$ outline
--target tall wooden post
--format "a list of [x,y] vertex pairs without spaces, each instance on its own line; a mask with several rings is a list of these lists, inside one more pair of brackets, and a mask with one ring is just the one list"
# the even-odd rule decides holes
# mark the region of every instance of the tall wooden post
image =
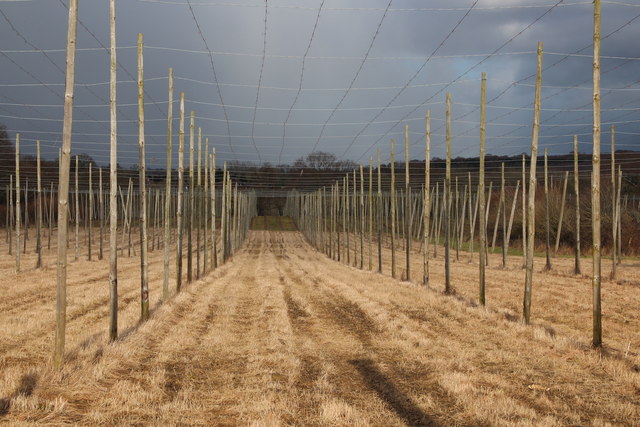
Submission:
[[472,200],[472,185],[471,172],[468,172],[468,186],[470,190],[469,199],[469,231],[470,235],[469,244],[469,251],[470,255],[468,263],[471,263],[473,259],[473,254],[474,250],[473,248],[474,240],[475,222],[477,215],[479,200],[478,194],[476,191],[475,203],[473,211],[471,206]]
[[[459,227],[459,196],[458,175],[455,178],[455,211],[453,232],[453,236],[455,240],[456,261],[459,261],[459,235],[458,231]],[[453,207],[453,202],[452,205]]]
[[79,224],[80,220],[79,203],[79,187],[78,189],[79,181],[78,171],[79,167],[79,159],[77,154],[75,157],[75,208],[74,212],[75,220],[75,259],[77,262],[79,255]]
[[479,230],[478,234],[479,238],[479,303],[484,306],[486,302],[485,289],[486,248],[486,218],[485,211],[486,207],[485,198],[485,154],[486,132],[486,73],[483,71],[481,85],[480,120],[480,174],[478,187],[479,209]]
[[452,293],[450,273],[450,245],[451,223],[451,94],[447,92],[446,97],[446,142],[447,150],[445,184],[445,211],[445,293]]
[[559,246],[560,239],[562,228],[564,212],[566,195],[567,188],[568,182],[568,177],[569,173],[567,170],[565,173],[563,188],[561,204],[560,216],[559,218],[556,236],[556,241],[554,251],[554,257],[556,257]]
[[550,247],[550,225],[549,202],[548,175],[548,151],[546,147],[544,150],[544,183],[545,205],[545,251],[546,259],[545,270],[551,270],[552,266],[551,264]]
[[92,176],[92,163],[89,163],[88,196],[89,201],[88,218],[88,243],[87,247],[88,253],[88,260],[91,261],[92,259],[92,229],[93,221],[92,223],[93,217],[93,199]]
[[189,214],[187,240],[187,283],[191,283],[193,276],[193,272],[192,263],[193,259],[192,244],[192,234],[193,230],[195,194],[194,187],[194,149],[195,113],[191,110],[190,123],[190,134],[189,157]]
[[593,259],[592,285],[593,297],[593,345],[599,348],[602,344],[601,299],[601,217],[600,194],[600,138],[601,134],[600,105],[600,26],[601,0],[594,0],[594,22],[593,45],[593,135],[591,191],[592,199],[592,225]]
[[217,252],[216,223],[217,219],[216,202],[216,148],[214,147],[212,151],[211,168],[211,194],[212,216],[212,269],[217,269]]
[[208,213],[209,203],[208,205],[209,197],[208,191],[209,189],[209,139],[206,138],[205,146],[204,167],[204,175],[203,179],[204,183],[204,188],[202,194],[202,201],[203,205],[202,214],[202,218],[204,221],[203,242],[204,240],[203,249],[203,274],[206,274],[207,270],[208,250],[208,226],[209,222]]
[[516,187],[512,203],[511,214],[510,212],[509,222],[506,233],[505,246],[505,252],[507,254],[510,241],[512,227],[518,195],[520,181],[518,180],[516,183]]
[[200,267],[201,259],[200,255],[201,243],[201,237],[202,215],[201,216],[202,200],[201,187],[202,181],[201,177],[202,153],[202,132],[200,127],[198,127],[198,139],[197,162],[197,180],[194,195],[197,199],[194,213],[197,217],[196,229],[196,279],[199,279],[201,272]]
[[56,322],[54,364],[58,369],[62,366],[64,353],[66,322],[66,284],[67,248],[66,244],[68,228],[68,201],[69,179],[70,157],[72,130],[73,96],[74,91],[75,59],[77,28],[78,0],[69,0],[68,9],[68,25],[66,63],[64,109],[63,134],[59,169],[58,192],[58,230],[57,263],[56,315]]
[[226,161],[223,164],[223,172],[222,191],[221,220],[221,232],[222,254],[222,263],[225,264],[228,256],[227,235],[226,230],[228,218],[227,217],[227,166]]
[[382,202],[381,175],[381,170],[380,149],[377,149],[377,213],[377,235],[378,257],[378,273],[382,273]]
[[395,201],[396,197],[395,190],[395,149],[394,147],[395,143],[394,139],[391,139],[391,152],[390,156],[391,164],[391,188],[390,192],[391,198],[391,252],[392,258],[392,277],[395,278],[396,276],[396,268],[395,245],[396,232],[395,228],[396,220],[396,205]]
[[51,248],[51,239],[53,223],[53,205],[54,195],[53,186],[53,182],[51,182],[50,185],[49,197],[48,210],[49,210],[48,215],[48,226],[49,230],[47,238],[47,242],[48,250],[52,249]]
[[141,321],[146,321],[149,317],[149,301],[148,268],[147,219],[146,169],[145,160],[145,123],[144,100],[144,73],[143,50],[143,36],[140,32],[138,35],[138,124],[139,130],[138,134],[139,150],[139,182],[140,204],[139,219],[140,217],[140,250],[141,272]]
[[522,267],[526,269],[526,262],[527,240],[527,195],[526,172],[526,157],[524,153],[522,156],[522,215],[522,234],[523,256],[523,262]]
[[25,205],[24,214],[24,222],[23,224],[24,228],[24,232],[22,241],[23,245],[23,253],[26,254],[27,242],[28,240],[29,222],[28,208],[29,204],[28,196],[29,192],[28,193],[29,187],[29,179],[27,176],[26,178],[24,190],[24,201]]
[[36,268],[40,268],[42,265],[42,241],[41,237],[42,221],[42,200],[41,177],[41,166],[40,145],[40,141],[37,141],[37,232],[36,239],[37,257]]
[[[492,197],[492,186],[493,182],[491,181],[490,181],[487,199],[487,203],[485,215],[486,219],[486,223],[488,224],[489,218],[490,209]],[[488,234],[485,238],[487,243],[487,247],[486,248],[485,253],[488,253]],[[485,260],[486,261],[486,265],[489,266],[489,257],[487,256]],[[485,230],[485,235],[487,232],[487,230]]]
[[580,206],[579,183],[579,173],[578,158],[579,158],[577,134],[574,138],[574,185],[575,207],[575,260],[574,273],[578,275],[581,274],[580,255],[581,251],[580,246]]
[[[5,226],[6,236],[5,243],[9,243],[9,240],[11,233],[10,215],[9,210],[9,201],[12,196],[12,195],[9,189],[9,186],[7,185],[5,190],[6,198],[7,209],[5,211],[5,219],[6,221]],[[10,247],[9,245],[9,249],[10,251]],[[12,175],[11,178],[12,180]]]
[[100,226],[99,247],[99,260],[103,260],[103,243],[104,221],[104,206],[103,191],[102,172],[102,168],[99,168],[99,193],[98,197],[99,197],[98,203],[99,215]]
[[425,156],[425,175],[424,196],[423,217],[424,215],[423,256],[423,284],[428,287],[429,283],[429,264],[430,214],[431,207],[430,192],[430,155],[431,135],[430,112],[429,109],[426,113],[426,133]]
[[163,300],[166,301],[169,297],[170,254],[171,222],[171,191],[172,169],[172,148],[173,94],[173,68],[169,68],[169,80],[168,109],[167,132],[166,165],[164,213],[163,261]]
[[502,162],[501,167],[501,200],[502,208],[503,230],[502,258],[502,267],[506,269],[507,253],[507,244],[506,209],[505,181],[504,162]]
[[360,269],[364,269],[364,245],[365,223],[365,219],[364,206],[365,208],[364,199],[364,178],[363,167],[360,163]]
[[[9,225],[10,228],[13,228],[14,223],[15,219],[14,210],[14,206],[13,199],[14,201],[13,190],[13,175],[10,175],[10,183],[8,195],[9,201],[10,220]],[[11,255],[12,253],[13,242],[12,238],[13,234],[13,229],[9,233],[9,247],[8,254]]]
[[[353,171],[353,181],[352,204],[352,222],[353,226],[354,238],[356,237],[355,233],[359,227],[357,220],[358,211],[357,196],[358,193],[356,177],[356,168]],[[353,265],[356,266],[358,265],[357,255],[358,249],[358,244],[354,241],[354,246]]]
[[373,172],[373,158],[374,157],[370,156],[369,171],[369,208],[368,212],[369,226],[369,237],[368,241],[369,257],[369,270],[372,271],[373,267],[372,243],[373,235]]
[[614,219],[617,225],[616,229],[617,233],[617,243],[618,244],[614,245],[614,249],[617,253],[617,263],[615,264],[620,264],[622,256],[621,253],[621,196],[622,178],[622,174],[621,165],[618,165],[618,182],[616,188],[617,193],[616,204],[616,218]]
[[177,224],[178,238],[176,252],[176,291],[180,292],[182,285],[182,270],[183,262],[182,258],[183,250],[183,239],[184,221],[183,217],[184,209],[184,151],[184,92],[180,92],[179,133],[178,180],[177,209]]
[[118,331],[118,296],[117,287],[118,283],[117,278],[117,226],[118,222],[117,201],[117,134],[116,91],[117,79],[116,72],[117,68],[116,49],[116,36],[115,29],[116,19],[115,0],[110,0],[110,103],[111,134],[110,137],[110,271],[109,275],[110,287],[110,316],[109,337],[110,341],[114,341],[117,337]]
[[612,280],[616,280],[617,268],[617,239],[618,235],[617,230],[617,220],[618,216],[617,209],[616,173],[615,156],[615,126],[611,125],[611,185],[612,214],[611,218],[612,236],[612,249],[611,253],[612,261],[612,266],[610,278]]
[[543,44],[539,41],[537,51],[537,72],[534,105],[534,114],[531,151],[531,159],[529,180],[528,211],[527,260],[526,267],[525,286],[523,304],[523,317],[526,324],[530,324],[530,313],[533,277],[534,246],[535,242],[535,205],[536,181],[536,164],[538,152],[538,142],[540,122],[540,103],[542,79],[542,66]]
[[406,261],[406,280],[411,281],[410,266],[411,235],[411,219],[410,215],[411,205],[410,191],[409,150],[409,129],[408,125],[405,125],[405,206],[404,210],[405,242],[405,249],[406,253],[405,257]]
[[16,235],[16,272],[20,272],[20,262],[21,240],[21,205],[20,182],[20,134],[16,134],[15,164],[16,183],[15,187],[16,201],[15,205],[16,207],[15,225]]

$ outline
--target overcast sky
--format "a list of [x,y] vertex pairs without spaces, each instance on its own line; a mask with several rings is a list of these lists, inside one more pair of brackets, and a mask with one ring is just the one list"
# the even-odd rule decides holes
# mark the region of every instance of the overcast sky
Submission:
[[[191,0],[191,8],[186,0],[121,0],[117,2],[119,162],[125,165],[137,163],[136,37],[139,31],[145,36],[147,166],[162,167],[165,163],[168,67],[175,69],[174,151],[177,157],[178,101],[180,91],[185,92],[187,117],[194,110],[197,124],[223,160],[288,163],[314,150],[329,151],[342,158],[366,163],[379,147],[388,160],[389,138],[404,141],[404,125],[410,125],[411,158],[424,158],[424,115],[431,109],[433,156],[444,157],[444,103],[446,91],[452,95],[452,150],[454,156],[478,156],[480,76],[484,70],[488,77],[487,152],[494,154],[529,153],[537,41],[545,43],[541,144],[554,154],[570,152],[573,134],[579,134],[581,152],[590,152],[592,114],[590,110],[593,7],[590,1],[567,0],[553,9],[553,0],[323,0]],[[67,19],[66,0],[0,1],[0,123],[6,124],[12,137],[21,132],[23,152],[34,153],[35,139],[41,139],[46,156],[55,157],[61,140]],[[619,149],[640,149],[640,51],[640,1],[602,2],[602,37],[602,65],[603,151],[608,151],[610,123],[616,122],[616,142]],[[101,164],[108,164],[109,140],[108,82],[109,78],[108,30],[108,0],[80,0],[78,43],[72,153],[88,153]]]

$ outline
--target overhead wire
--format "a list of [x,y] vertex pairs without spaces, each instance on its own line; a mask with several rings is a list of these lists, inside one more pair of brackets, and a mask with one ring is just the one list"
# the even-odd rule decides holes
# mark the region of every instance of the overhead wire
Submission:
[[284,122],[283,126],[282,147],[281,147],[278,159],[279,164],[285,147],[286,133],[286,127],[296,104],[302,91],[307,56],[311,48],[316,32],[320,18],[321,12],[325,2],[325,0],[321,0],[320,6],[319,6],[310,38],[306,49],[302,58],[301,70],[299,80],[298,90],[290,107]]
[[[514,35],[499,46],[489,55],[465,70],[462,74],[458,75],[451,83],[453,83],[462,78],[492,57],[496,53],[497,53],[530,28],[542,19],[549,14],[563,2],[563,0],[559,0],[553,5]],[[449,84],[438,91],[426,99],[422,104],[425,104],[448,88],[452,84]],[[417,107],[404,116],[393,126],[388,130],[389,132],[409,116],[419,109],[421,107]],[[374,146],[376,146],[383,137],[381,137],[373,143],[358,159],[359,162]]]
[[251,134],[251,140],[255,148],[259,161],[262,162],[262,157],[259,150],[255,140],[255,130],[257,111],[258,111],[259,99],[262,81],[265,62],[266,52],[267,38],[268,0],[264,0],[264,21],[263,44],[263,50],[261,64],[259,74],[258,83],[258,87],[256,91],[255,106],[254,106],[252,123]]
[[[224,116],[226,122],[227,132],[229,136],[228,141],[228,145],[232,153],[234,153],[233,145],[231,143],[231,137],[230,139],[231,132],[228,114],[220,87],[216,70],[213,59],[213,55],[206,39],[203,33],[198,20],[191,4],[189,0],[187,0],[187,4],[193,20],[196,26],[197,31],[208,53],[208,55],[214,83],[216,85],[217,91],[220,101],[222,105]],[[234,158],[238,159],[236,158],[238,157],[234,154]]]
[[324,123],[322,127],[315,143],[311,151],[312,152],[316,151],[316,149],[323,135],[324,130],[329,122],[333,117],[336,111],[336,109],[340,107],[346,98],[350,91],[350,90],[354,85],[364,66],[378,36],[383,23],[386,17],[393,0],[389,0],[389,1],[378,23],[377,27],[369,45],[363,58],[351,82],[334,109]]

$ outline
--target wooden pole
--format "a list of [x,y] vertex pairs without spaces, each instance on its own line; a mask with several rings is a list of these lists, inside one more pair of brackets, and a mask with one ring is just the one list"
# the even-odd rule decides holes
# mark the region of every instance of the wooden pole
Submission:
[[138,35],[138,124],[139,130],[138,134],[139,150],[139,178],[140,210],[139,214],[140,222],[140,250],[141,272],[141,321],[146,321],[149,317],[149,298],[148,275],[148,259],[147,228],[147,204],[146,181],[145,142],[145,122],[144,99],[144,77],[143,42],[143,36],[140,32]]
[[445,218],[445,293],[449,295],[453,291],[451,286],[450,247],[451,221],[451,94],[447,92],[446,97],[446,142],[447,150],[445,184]]
[[172,169],[172,148],[173,94],[173,68],[169,68],[169,80],[168,109],[167,132],[166,165],[164,212],[164,223],[163,252],[163,301],[168,300],[169,296],[170,255],[171,221],[171,191]]
[[92,229],[93,221],[92,223],[93,217],[93,199],[92,176],[92,163],[89,163],[88,196],[89,201],[88,218],[88,249],[87,247],[88,253],[88,260],[91,261],[92,259]]
[[523,262],[522,267],[526,269],[527,233],[527,201],[526,168],[526,157],[524,153],[522,156],[522,215],[521,213],[522,221],[522,235],[523,257]]
[[[622,261],[622,234],[621,230],[622,226],[621,217],[621,190],[622,182],[620,176],[619,177],[617,187],[618,199],[616,211],[617,213],[616,224],[617,222],[616,230],[617,228],[617,243],[616,247],[617,253],[617,264],[620,265]],[[622,173],[621,169],[621,165],[619,163],[618,168],[619,175]],[[627,205],[626,200],[629,196],[625,196],[625,209]]]
[[485,152],[486,130],[486,73],[482,72],[481,91],[480,114],[480,173],[478,191],[480,218],[478,236],[479,234],[479,302],[482,306],[486,304],[485,293],[485,279],[486,257],[486,237],[485,194]]
[[[505,242],[504,247],[505,245],[504,253],[508,252],[512,227],[518,195],[520,181],[518,180],[516,183],[516,187],[512,204],[509,220],[508,227],[506,233]],[[502,265],[506,266],[506,259]]]
[[410,261],[411,239],[411,219],[409,215],[411,207],[410,188],[409,141],[409,129],[408,125],[405,125],[405,206],[404,210],[405,240],[406,280],[411,281]]
[[193,271],[192,264],[193,260],[192,235],[193,230],[195,193],[194,188],[194,149],[195,113],[191,110],[190,121],[189,162],[189,214],[187,240],[187,283],[191,282],[193,278]]
[[617,230],[617,220],[618,216],[616,208],[617,208],[616,174],[615,161],[615,126],[611,125],[611,183],[612,217],[611,223],[612,231],[612,251],[611,249],[612,265],[610,279],[615,281],[617,270],[617,239],[618,235]]
[[563,188],[560,215],[557,228],[555,248],[554,249],[554,257],[556,257],[559,246],[560,239],[562,228],[564,211],[565,205],[565,201],[567,189],[569,172],[567,170],[565,173]]
[[368,212],[369,228],[368,250],[369,256],[369,271],[373,270],[372,242],[373,236],[373,158],[374,157],[370,156],[369,171],[369,208]]
[[16,210],[15,222],[16,238],[16,272],[20,272],[20,262],[21,240],[21,209],[20,178],[20,134],[16,134],[15,166],[16,178],[15,192],[16,196],[16,204],[15,202]]
[[[507,235],[506,212],[506,202],[505,183],[504,162],[502,162],[501,169],[501,185],[502,189],[501,193],[502,203],[502,209],[503,231],[502,258],[502,267],[506,269],[507,257]],[[512,205],[515,206],[515,203]]]
[[37,232],[36,239],[37,257],[36,268],[40,268],[42,265],[42,241],[41,237],[42,221],[42,199],[41,176],[41,166],[40,145],[40,141],[37,141]]
[[183,222],[184,204],[183,196],[184,192],[184,92],[180,92],[179,133],[179,147],[178,170],[178,183],[177,206],[177,225],[178,237],[176,253],[176,291],[180,293],[182,285],[182,266],[183,262],[182,258],[183,250],[183,234],[184,226]]
[[495,247],[497,235],[497,230],[498,228],[500,215],[502,211],[503,203],[503,196],[504,190],[502,186],[501,185],[501,189],[499,199],[498,207],[495,218],[493,235],[491,247],[491,252],[494,253],[495,251]]
[[78,170],[79,164],[79,159],[77,154],[75,157],[75,201],[74,199],[75,205],[75,259],[77,262],[79,255],[79,223],[80,219],[79,206],[79,191],[78,187],[79,183],[79,174]]
[[103,242],[104,220],[104,208],[103,191],[102,172],[102,168],[99,168],[99,177],[98,200],[98,214],[100,231],[99,240],[99,252],[98,259],[101,260],[103,259]]
[[[487,203],[485,217],[486,224],[488,224],[489,218],[490,209],[492,198],[492,186],[493,182],[491,181],[490,181],[487,199]],[[485,251],[485,254],[488,253],[488,236],[486,228],[485,230],[485,242],[487,243]],[[485,259],[487,267],[488,265],[489,267],[489,259],[488,255]]]
[[[10,200],[12,197],[11,190],[9,189],[9,185],[7,185],[6,188],[5,195],[6,193],[6,198],[7,208],[5,212],[5,216],[6,222],[5,227],[6,233],[6,237],[5,242],[8,243],[10,242],[11,231],[10,212],[9,208]],[[9,245],[9,253],[11,253],[11,245]],[[12,180],[12,175],[11,178]]]
[[429,250],[430,228],[430,212],[431,208],[430,189],[430,155],[431,135],[430,110],[427,110],[426,115],[426,133],[425,156],[425,174],[424,197],[423,216],[424,214],[423,259],[423,284],[428,287],[429,284]]
[[[356,168],[353,171],[353,181],[352,204],[352,222],[353,226],[354,238],[355,239],[356,235],[355,234],[359,227],[357,219],[358,212],[357,195],[358,193],[356,177]],[[357,253],[358,251],[358,244],[354,241],[354,246],[353,265],[356,266],[358,265]]]
[[530,173],[529,177],[528,212],[527,258],[526,269],[524,297],[523,302],[523,317],[526,324],[530,324],[530,316],[533,276],[534,247],[535,241],[535,203],[536,181],[536,164],[538,152],[538,142],[540,122],[540,103],[542,79],[542,66],[543,44],[539,41],[537,51],[537,65],[536,84],[534,104],[534,114],[532,138]]
[[128,257],[131,257],[132,243],[132,237],[131,235],[133,219],[133,205],[134,201],[133,188],[132,178],[130,177],[128,183],[126,209],[126,219],[125,221],[126,225],[126,229],[128,240]]
[[378,202],[377,211],[377,235],[378,257],[378,273],[382,273],[382,203],[381,172],[381,156],[380,149],[377,149],[377,198]]
[[575,260],[574,273],[577,275],[581,274],[580,255],[581,250],[580,247],[580,206],[579,185],[578,146],[578,141],[577,136],[574,136],[574,184],[575,206]]
[[364,206],[365,208],[364,199],[364,178],[363,167],[360,163],[360,269],[364,269],[364,241],[365,225],[365,221]]
[[116,74],[117,67],[116,52],[116,38],[115,27],[116,21],[115,4],[115,0],[110,0],[110,86],[110,112],[111,124],[110,147],[110,271],[109,275],[110,287],[110,316],[109,337],[110,341],[117,340],[118,328],[117,256],[117,226],[118,222],[117,201],[117,135],[116,92],[117,79]]
[[435,195],[435,205],[433,211],[434,211],[433,234],[432,232],[434,245],[433,258],[437,258],[437,250],[440,243],[440,227],[442,214],[441,211],[441,198],[439,194],[439,182],[436,182]]
[[469,198],[469,230],[470,234],[469,245],[469,251],[470,255],[468,263],[471,263],[473,259],[474,246],[475,222],[477,215],[479,200],[478,194],[476,191],[475,204],[472,212],[471,206],[472,200],[471,195],[472,197],[471,189],[472,187],[471,172],[468,172],[468,183],[470,191]]
[[9,243],[9,237],[11,233],[10,227],[11,228],[9,216],[9,200],[11,197],[11,195],[8,184],[6,187],[5,193],[6,197],[7,208],[5,211],[5,221],[6,219],[5,228],[6,234],[5,243]]
[[395,228],[396,220],[396,205],[395,201],[396,197],[395,190],[395,151],[394,147],[395,143],[394,139],[391,139],[391,152],[390,156],[391,166],[391,187],[390,191],[391,199],[391,245],[392,277],[395,278],[396,276],[396,265],[395,248],[396,232]]
[[[466,183],[463,190],[462,207],[458,228],[457,230],[457,235],[458,239],[457,241],[458,247],[463,243],[464,239],[464,226],[466,216],[467,202],[468,198],[470,198],[470,186],[469,188]],[[470,199],[469,204],[470,206]]]
[[458,175],[455,178],[455,211],[454,226],[454,230],[453,234],[455,239],[456,261],[459,261],[459,219],[460,221],[459,212],[459,196]]
[[350,208],[349,195],[349,173],[347,173],[345,177],[345,186],[344,184],[345,192],[345,205],[346,215],[345,219],[346,223],[346,252],[347,258],[346,260],[348,266],[351,262],[351,255],[350,240],[351,228],[350,211],[349,206]]
[[72,130],[73,96],[74,91],[75,59],[77,28],[78,0],[69,0],[68,9],[68,25],[66,61],[63,135],[59,169],[58,190],[58,230],[57,263],[56,317],[55,347],[54,354],[54,366],[61,369],[63,362],[65,340],[66,318],[66,283],[67,249],[66,245],[68,228],[68,198],[70,157]]
[[[49,229],[47,246],[49,251],[51,248],[51,238],[53,223],[53,202],[54,196],[53,187],[53,183],[52,181],[50,185],[49,206],[49,213],[48,217],[49,217],[48,225]],[[9,247],[11,247],[11,241],[10,239],[9,242]],[[9,233],[9,238],[11,239],[11,233]]]
[[27,243],[28,239],[29,223],[28,209],[29,203],[28,197],[29,181],[28,177],[26,177],[24,192],[24,201],[25,205],[24,214],[24,232],[22,241],[23,243],[23,253],[26,254]]
[[614,245],[614,251],[617,251],[617,264],[621,264],[621,201],[621,196],[622,176],[622,172],[621,167],[622,166],[618,165],[618,181],[616,189],[617,191],[616,212],[616,216],[615,221],[617,224],[617,245]]
[[227,166],[225,161],[223,165],[223,174],[222,191],[221,222],[221,232],[222,254],[222,261],[223,265],[226,262],[228,254],[226,227],[227,221]]
[[214,147],[212,151],[211,168],[211,193],[212,215],[212,269],[216,269],[218,264],[217,257],[218,257],[217,253],[216,220],[217,222],[216,199],[216,148]]
[[591,189],[592,225],[593,259],[592,284],[593,306],[593,347],[602,347],[601,298],[601,217],[600,194],[600,138],[601,134],[600,105],[600,28],[601,0],[594,0],[594,22],[593,45],[593,136]]
[[550,221],[549,206],[548,163],[548,151],[546,147],[544,150],[544,183],[545,205],[545,251],[546,259],[545,270],[551,270],[552,266],[551,264],[550,247]]
[[194,195],[197,199],[194,213],[197,217],[196,229],[196,279],[200,279],[201,272],[200,268],[201,260],[200,252],[201,246],[201,237],[202,217],[201,213],[202,205],[201,188],[202,182],[201,178],[202,152],[202,132],[200,127],[198,127],[198,139],[197,162],[197,185],[194,190],[195,190]]
[[[14,206],[13,199],[14,201],[13,192],[13,175],[10,175],[9,197],[10,223],[8,227],[13,228],[15,220],[14,210]],[[10,256],[12,253],[13,241],[12,243],[13,230],[9,234],[9,248],[8,252]]]
[[206,274],[207,270],[208,250],[208,224],[209,194],[208,192],[209,188],[209,139],[206,138],[205,146],[204,167],[204,175],[203,179],[204,183],[204,188],[202,194],[203,209],[202,216],[204,222],[203,241],[204,239],[203,250],[203,274]]

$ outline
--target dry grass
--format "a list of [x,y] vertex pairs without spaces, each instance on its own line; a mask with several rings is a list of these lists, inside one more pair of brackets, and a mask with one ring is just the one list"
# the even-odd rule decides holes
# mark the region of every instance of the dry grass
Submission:
[[[69,315],[66,365],[59,373],[49,367],[52,349],[55,271],[53,250],[45,259],[46,268],[15,274],[13,259],[6,255],[6,245],[0,246],[0,273],[6,278],[2,283],[0,355],[0,423],[21,424],[150,425],[477,425],[630,425],[640,418],[639,329],[635,312],[640,293],[634,268],[622,264],[622,284],[604,283],[606,350],[599,352],[589,349],[590,311],[589,277],[573,278],[568,260],[558,260],[552,273],[535,272],[533,307],[535,326],[525,327],[518,320],[523,273],[518,258],[510,259],[510,269],[488,269],[488,308],[474,307],[478,264],[467,262],[467,254],[453,266],[453,282],[459,297],[441,295],[442,260],[431,261],[433,285],[430,289],[338,264],[310,248],[299,233],[255,231],[231,261],[160,306],[162,251],[151,252],[151,292],[153,311],[150,321],[138,326],[138,258],[120,257],[120,290],[121,339],[113,345],[106,344],[108,286],[106,261],[71,261],[69,271]],[[421,276],[420,260],[416,253],[413,274]],[[32,253],[23,258],[24,267],[36,264]]]

